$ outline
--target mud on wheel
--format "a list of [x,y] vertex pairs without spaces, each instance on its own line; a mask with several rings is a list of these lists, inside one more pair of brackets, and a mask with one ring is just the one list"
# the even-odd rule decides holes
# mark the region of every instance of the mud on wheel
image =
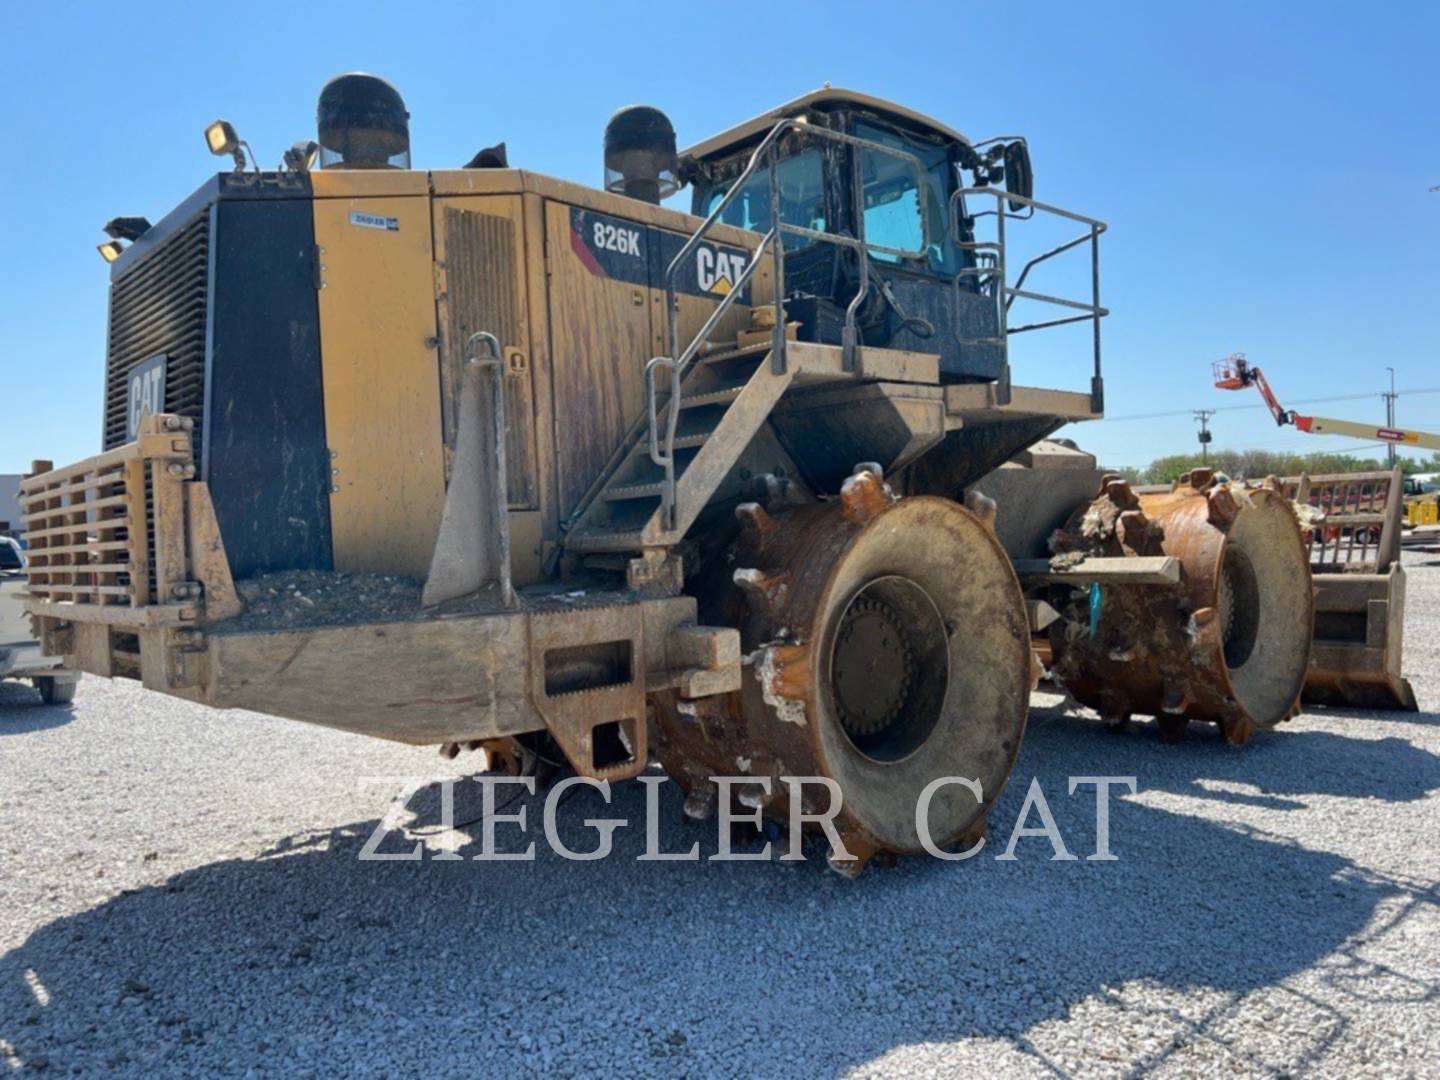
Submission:
[[1293,507],[1273,483],[1250,491],[1227,482],[1209,470],[1193,470],[1168,492],[1137,495],[1121,477],[1106,476],[1095,499],[1081,506],[1051,543],[1061,550],[1090,551],[1101,556],[1164,555],[1180,561],[1183,576],[1175,587],[1109,585],[1073,592],[1067,619],[1051,627],[1054,673],[1075,698],[1118,726],[1134,714],[1155,716],[1166,739],[1177,741],[1191,720],[1214,722],[1232,744],[1243,745],[1256,729],[1271,728],[1297,713],[1310,655],[1314,600],[1308,557]]
[[[702,815],[715,804],[711,776],[745,774],[772,778],[766,815],[786,821],[790,794],[781,776],[826,776],[837,783],[844,805],[835,823],[851,860],[831,858],[836,869],[855,874],[876,852],[909,853],[925,849],[915,819],[922,792],[937,778],[962,777],[980,782],[983,799],[954,783],[937,788],[929,804],[928,835],[940,847],[970,842],[983,832],[985,814],[1005,783],[1021,744],[1030,691],[1030,645],[1022,595],[1010,564],[987,524],[947,498],[919,497],[896,500],[877,473],[864,470],[849,478],[838,502],[791,508],[772,515],[752,503],[739,509],[743,532],[734,552],[734,577],[718,600],[741,630],[748,661],[742,691],[716,699],[659,702],[660,760],[688,791],[687,810]],[[806,788],[805,813],[823,812],[829,799],[819,784]]]

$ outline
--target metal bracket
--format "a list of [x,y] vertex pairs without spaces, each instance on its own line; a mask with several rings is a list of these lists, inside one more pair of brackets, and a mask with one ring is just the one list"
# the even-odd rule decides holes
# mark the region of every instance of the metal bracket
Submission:
[[[454,466],[421,603],[427,607],[495,585],[501,605],[510,609],[518,605],[511,578],[507,482],[508,476],[505,451],[506,421],[504,399],[506,364],[498,338],[482,330],[467,339]],[[488,379],[492,423],[483,430],[481,377]],[[477,348],[483,345],[488,355],[478,355]]]

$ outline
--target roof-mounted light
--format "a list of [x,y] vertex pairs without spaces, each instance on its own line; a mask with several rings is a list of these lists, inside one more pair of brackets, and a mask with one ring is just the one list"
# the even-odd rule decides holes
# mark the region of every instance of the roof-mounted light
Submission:
[[103,228],[105,234],[115,240],[124,240],[133,241],[138,239],[152,227],[151,222],[143,216],[123,216],[110,219]]
[[238,137],[234,127],[227,121],[219,118],[205,128],[205,138],[209,151],[216,156],[230,155],[234,158],[236,172],[244,171],[246,164],[245,150],[249,146]]

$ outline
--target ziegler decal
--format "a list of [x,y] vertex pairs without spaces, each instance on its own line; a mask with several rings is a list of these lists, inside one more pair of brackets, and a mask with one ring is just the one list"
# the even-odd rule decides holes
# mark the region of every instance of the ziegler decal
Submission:
[[352,210],[349,214],[349,222],[353,225],[361,227],[385,231],[399,231],[399,223],[397,218],[365,213]]

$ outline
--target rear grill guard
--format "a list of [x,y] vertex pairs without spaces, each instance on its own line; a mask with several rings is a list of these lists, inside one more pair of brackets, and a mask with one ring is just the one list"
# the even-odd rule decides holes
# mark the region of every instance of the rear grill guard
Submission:
[[136,365],[161,353],[167,357],[164,411],[192,420],[198,447],[204,406],[210,239],[209,212],[204,210],[143,260],[112,283],[110,299],[103,442],[107,451],[127,442],[126,411],[129,373]]
[[142,625],[194,622],[203,614],[220,619],[239,610],[206,486],[195,480],[190,419],[164,414],[143,418],[138,439],[77,463],[22,480],[20,498],[29,546],[27,609],[34,615],[78,622]]

